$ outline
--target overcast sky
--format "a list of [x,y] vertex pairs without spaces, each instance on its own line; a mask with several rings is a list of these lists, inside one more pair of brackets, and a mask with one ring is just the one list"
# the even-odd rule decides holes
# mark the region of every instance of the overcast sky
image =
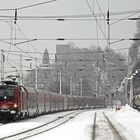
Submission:
[[[21,20],[17,20],[17,25],[27,38],[44,38],[48,39],[63,38],[69,39],[70,38],[97,38],[97,26],[95,20],[77,21],[73,20],[62,21],[50,20]],[[24,9],[18,10],[18,16],[54,16],[71,15],[92,14],[90,9],[87,4],[87,0],[58,0],[53,2],[42,5]],[[28,42],[17,46],[26,51],[35,51],[34,46],[39,52],[43,52],[46,47],[50,53],[54,53],[55,51],[56,44],[62,44],[70,42],[74,42],[76,46],[81,48],[84,47],[88,47],[92,44],[97,46],[97,44],[103,48],[107,45],[107,41],[101,41],[97,42],[96,40],[88,41],[90,40],[82,41],[78,41],[80,40],[75,41],[71,40],[65,41],[59,41],[50,40],[46,41],[36,41],[32,42],[33,47]],[[110,38],[116,38],[120,39],[125,38],[132,38],[136,30],[136,21],[131,21],[125,20],[111,25]],[[140,0],[110,0],[109,4],[109,8],[110,12],[119,12],[133,10],[139,10]],[[44,0],[3,0],[0,4],[0,9],[5,9],[11,8],[13,9],[46,1]],[[98,3],[102,9],[103,13],[106,13],[108,9],[108,0],[88,0],[91,7],[95,13],[99,13],[99,8]],[[13,32],[11,35],[11,23],[4,22],[0,21],[0,38],[7,38],[14,37],[15,33]],[[122,41],[118,43],[112,44],[111,47],[115,49],[124,48],[129,48],[132,42],[127,40],[128,41]],[[19,50],[13,46],[10,47],[10,45],[2,42],[0,42],[1,49]],[[105,35],[107,35],[107,27],[106,22],[102,21],[98,21]],[[9,15],[14,16],[14,11],[0,11],[0,15],[6,16]],[[115,16],[109,18],[116,19],[121,19],[132,14],[125,14],[127,15]],[[98,25],[98,39],[105,38]],[[23,36],[19,30],[16,30],[16,38],[23,38]],[[139,14],[134,15],[131,17],[138,17]],[[114,20],[111,20],[110,23],[114,23]],[[13,56],[9,55],[9,58]],[[14,28],[14,23],[13,26]],[[15,41],[18,42],[20,41]],[[42,56],[37,56],[40,57]]]

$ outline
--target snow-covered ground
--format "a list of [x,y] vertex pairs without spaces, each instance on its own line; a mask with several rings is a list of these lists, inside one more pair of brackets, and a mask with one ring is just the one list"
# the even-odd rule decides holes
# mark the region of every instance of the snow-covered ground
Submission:
[[15,122],[3,125],[0,126],[0,140],[3,137],[10,135],[15,134],[19,132],[20,132],[36,127],[48,122],[49,122],[57,118],[65,115],[71,112],[72,112],[74,111],[70,111],[66,112],[63,112],[51,114],[41,116],[33,119],[29,119],[18,122]]
[[[35,137],[29,138],[32,140],[36,140],[46,138],[44,139],[51,140],[55,140],[59,139],[64,140],[62,139],[73,140],[71,139],[78,140],[92,140],[92,134],[94,114],[95,112],[100,113],[104,111],[107,115],[110,120],[112,121],[116,128],[124,139],[129,140],[140,140],[140,113],[136,110],[127,105],[123,107],[118,111],[114,110],[116,109],[95,110],[84,113],[81,115],[75,118],[66,124],[55,129],[54,130]],[[101,132],[104,133],[106,132]],[[99,115],[98,116],[99,118]]]
[[42,139],[51,140],[92,140],[92,133],[94,117],[94,112],[96,111],[88,111],[83,113],[78,116],[77,116],[65,124],[56,128],[55,129],[37,136],[30,138],[30,140],[44,140]]
[[125,139],[130,140],[140,140],[140,113],[136,110],[135,110],[128,105],[126,105],[123,107],[118,111],[113,110],[111,111],[106,112],[107,115],[110,120],[115,126],[116,128]]
[[[113,110],[115,109],[104,109],[92,110],[85,112],[82,113],[74,118],[73,117],[70,121],[65,124],[58,127],[50,131],[28,138],[30,140],[38,140],[42,139],[53,140],[59,140],[57,139],[64,140],[92,140],[92,135],[94,118],[95,111],[97,114],[97,124],[100,125],[97,130],[101,130],[103,131],[98,132],[98,138],[99,140],[103,140],[107,138],[108,137],[104,137],[106,134],[106,126],[105,122],[103,118],[102,112],[106,112],[105,113],[109,119],[115,126],[115,127],[123,137],[127,140],[140,140],[140,131],[139,133],[140,127],[140,113],[137,111],[131,108],[131,107],[127,105],[123,107],[118,111]],[[33,127],[41,125],[48,121],[52,120],[60,116],[64,115],[69,112],[61,113],[46,115],[32,119],[26,120],[19,122],[10,123],[2,126],[0,126],[0,138],[7,136],[14,133],[23,131]],[[111,140],[113,136],[107,136],[111,139],[108,140]],[[105,129],[105,131],[104,131],[101,129]],[[108,130],[109,134],[110,133],[109,131],[111,130]],[[100,126],[103,125],[105,126]]]
[[[28,139],[33,140],[41,140],[39,139],[56,140],[60,139],[63,140],[84,140],[91,140],[92,133],[92,129],[94,118],[94,112],[96,111],[87,111],[73,118],[68,122],[65,124],[45,133],[37,135]],[[47,115],[42,116],[34,119],[24,120],[25,121],[11,123],[1,126],[0,127],[0,138],[13,134],[24,131],[31,128],[38,126],[55,119],[59,117],[69,113],[70,112],[60,112],[62,113],[58,113]]]

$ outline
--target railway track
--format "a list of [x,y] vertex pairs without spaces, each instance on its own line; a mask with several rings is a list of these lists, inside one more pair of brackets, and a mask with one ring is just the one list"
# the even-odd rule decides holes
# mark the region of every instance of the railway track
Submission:
[[113,125],[106,116],[103,112],[98,113],[96,112],[95,111],[94,118],[93,130],[92,135],[92,140],[105,140],[105,139],[109,140],[107,139],[112,140],[123,140],[123,139],[120,135],[118,131],[117,131]]
[[78,111],[72,112],[62,116],[60,116],[57,118],[49,122],[45,123],[42,125],[29,129],[25,131],[14,134],[4,137],[0,137],[0,140],[21,140],[29,138],[40,134],[51,130],[61,125],[62,125],[72,119],[76,116],[83,112],[86,112],[82,110],[80,110]]

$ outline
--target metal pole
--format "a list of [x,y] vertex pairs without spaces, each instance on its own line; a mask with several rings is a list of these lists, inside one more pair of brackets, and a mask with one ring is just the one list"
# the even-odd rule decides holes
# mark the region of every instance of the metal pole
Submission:
[[35,88],[38,88],[38,74],[37,67],[36,65],[35,72]]
[[59,93],[61,96],[62,92],[62,71],[60,69],[60,80],[59,85],[60,83],[60,88],[59,91],[60,89]]
[[128,100],[127,91],[128,93],[127,87],[128,83],[128,79],[125,79],[125,104],[128,104]]
[[2,48],[1,53],[1,81],[4,80],[4,63],[5,59],[4,56],[5,58],[4,54],[4,50]]
[[98,95],[98,80],[96,80],[96,86],[95,84],[96,88],[96,98]]
[[83,96],[82,89],[82,78],[80,79],[81,87],[81,98]]
[[2,51],[1,49],[1,82],[3,79],[3,75],[2,77],[3,73],[2,72],[3,72],[2,68],[3,70],[3,58]]
[[132,101],[133,95],[133,76],[131,76],[130,81],[130,95],[129,104],[130,106]]
[[72,75],[70,78],[70,95],[73,95],[73,92],[72,94],[73,90],[72,79]]
[[22,65],[22,54],[20,54],[20,78],[21,78],[20,83],[22,86],[23,82],[23,78]]
[[[37,61],[37,57],[35,60],[35,66],[36,64],[35,71],[35,88],[38,88],[38,72]],[[35,55],[36,55],[36,54],[35,53]]]
[[109,4],[110,6],[109,0],[108,1],[108,5],[107,18],[108,31],[108,47],[110,47],[110,14],[109,7],[110,9]]

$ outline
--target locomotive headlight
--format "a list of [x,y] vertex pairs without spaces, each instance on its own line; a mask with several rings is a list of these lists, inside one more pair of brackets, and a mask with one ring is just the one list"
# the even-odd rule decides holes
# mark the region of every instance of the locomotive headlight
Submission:
[[11,110],[11,114],[16,114],[16,111],[15,110]]
[[17,108],[17,103],[14,103],[13,107],[16,108]]

